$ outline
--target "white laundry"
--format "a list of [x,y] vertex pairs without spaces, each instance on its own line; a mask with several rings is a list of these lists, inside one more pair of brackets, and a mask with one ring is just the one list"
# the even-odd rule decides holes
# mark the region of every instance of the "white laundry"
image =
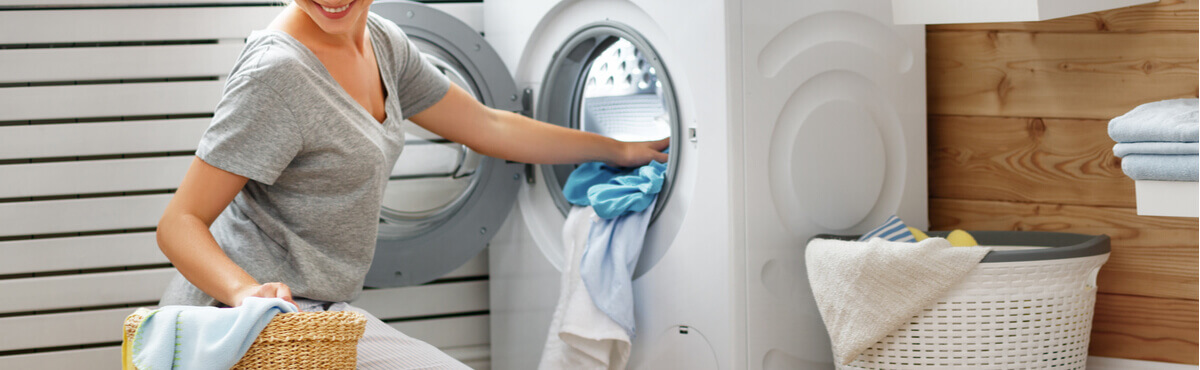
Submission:
[[874,238],[866,242],[816,239],[809,242],[804,253],[809,279],[816,302],[831,339],[835,361],[844,365],[853,361],[858,355],[943,295],[977,265],[991,248],[983,247],[953,247],[947,240],[940,238],[929,238],[917,243],[895,242]]
[[579,267],[582,255],[586,246],[593,219],[597,217],[591,207],[575,207],[569,212],[563,229],[564,259],[559,298],[553,316],[540,364],[538,369],[625,369],[630,353],[630,339],[626,331],[608,316],[596,307],[580,278]]

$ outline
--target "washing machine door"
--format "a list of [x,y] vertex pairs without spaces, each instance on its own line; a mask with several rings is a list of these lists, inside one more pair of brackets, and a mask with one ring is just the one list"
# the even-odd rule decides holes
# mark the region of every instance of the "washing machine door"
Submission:
[[[523,165],[481,155],[406,121],[406,144],[387,185],[382,206],[375,257],[364,284],[370,287],[394,287],[420,284],[434,280],[462,265],[482,251],[503,222],[513,205],[520,182]],[[422,4],[409,2],[377,2],[371,6],[371,11],[399,25],[427,59],[451,80],[489,107],[511,111],[520,111],[515,84],[498,55],[475,30],[453,16]]]

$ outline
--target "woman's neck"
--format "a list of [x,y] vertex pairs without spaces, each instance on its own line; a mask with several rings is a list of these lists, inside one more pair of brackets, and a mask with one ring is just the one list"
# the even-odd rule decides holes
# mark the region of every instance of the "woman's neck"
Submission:
[[294,4],[290,4],[283,12],[272,21],[268,28],[282,31],[290,35],[315,52],[335,50],[345,51],[353,50],[361,55],[367,52],[367,43],[366,16],[358,21],[346,33],[330,33],[321,28],[308,14]]

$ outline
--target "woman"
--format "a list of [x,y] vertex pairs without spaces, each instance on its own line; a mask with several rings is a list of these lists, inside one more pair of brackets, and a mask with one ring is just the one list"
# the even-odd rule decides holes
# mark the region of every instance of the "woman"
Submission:
[[[158,225],[158,245],[179,271],[160,303],[239,306],[245,297],[276,297],[295,302],[303,310],[359,310],[344,303],[357,297],[373,255],[382,193],[405,140],[399,124],[406,118],[433,132],[486,155],[529,163],[575,163],[600,160],[618,166],[640,166],[653,159],[665,162],[667,141],[625,143],[589,133],[559,127],[483,106],[429,65],[396,25],[367,12],[372,0],[295,0],[265,30],[253,32],[228,79],[223,96],[186,175]],[[368,328],[359,346],[359,368],[464,367],[426,343],[402,335],[368,314]]]

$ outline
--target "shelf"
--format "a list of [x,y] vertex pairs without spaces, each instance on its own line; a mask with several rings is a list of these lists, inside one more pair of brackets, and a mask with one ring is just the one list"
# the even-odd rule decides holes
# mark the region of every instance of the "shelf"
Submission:
[[892,0],[894,21],[897,24],[928,24],[1038,21],[1149,3],[1157,2],[1157,0]]
[[1188,217],[1200,217],[1200,182],[1162,181],[1136,181],[1135,186],[1137,209],[1138,215]]

